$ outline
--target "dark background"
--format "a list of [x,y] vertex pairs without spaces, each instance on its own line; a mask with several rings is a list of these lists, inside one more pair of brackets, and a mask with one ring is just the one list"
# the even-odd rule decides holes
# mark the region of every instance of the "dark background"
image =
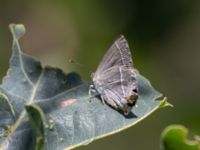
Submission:
[[[21,46],[24,52],[33,55],[42,61],[43,65],[47,64],[61,68],[67,72],[76,71],[80,73],[84,80],[90,80],[90,74],[95,71],[98,64],[109,47],[119,34],[124,34],[128,41],[132,51],[135,67],[146,77],[150,80],[154,87],[166,95],[171,103],[176,107],[163,109],[156,112],[140,123],[129,129],[109,137],[94,142],[84,147],[76,148],[82,150],[106,149],[113,150],[118,150],[122,149],[131,150],[158,150],[161,131],[169,124],[182,124],[189,128],[192,134],[200,134],[200,2],[197,0],[129,0],[125,1],[115,0],[59,0],[55,1],[39,0],[32,1],[28,0],[20,0],[16,1],[8,0],[0,0],[0,78],[2,79],[8,68],[8,63],[11,52],[12,39],[8,26],[11,23],[22,23],[26,26],[27,32],[25,36],[21,39]],[[82,65],[77,65],[68,63],[69,58],[75,60]]]

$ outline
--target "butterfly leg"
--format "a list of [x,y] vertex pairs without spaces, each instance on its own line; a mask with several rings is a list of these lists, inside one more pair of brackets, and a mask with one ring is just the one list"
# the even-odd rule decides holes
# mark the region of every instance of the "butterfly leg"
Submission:
[[90,98],[91,96],[92,90],[91,92],[92,88],[92,85],[90,85],[89,88],[88,94]]
[[[88,93],[89,95],[89,99],[90,99],[95,96],[98,95],[99,95],[96,90],[94,86],[95,85],[90,85]],[[105,100],[104,100],[103,96],[100,95],[102,103],[105,104]],[[95,94],[92,94],[93,93]]]
[[105,104],[105,101],[102,95],[100,95],[102,103]]
[[94,86],[95,85],[90,85],[89,89],[88,94],[90,98],[95,96],[97,92]]

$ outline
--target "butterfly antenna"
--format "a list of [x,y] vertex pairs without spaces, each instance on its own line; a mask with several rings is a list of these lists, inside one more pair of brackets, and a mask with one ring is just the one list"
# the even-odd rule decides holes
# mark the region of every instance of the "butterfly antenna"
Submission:
[[68,61],[66,61],[70,64],[73,64],[78,66],[84,68],[92,74],[93,70],[92,72],[89,68],[82,64],[72,59],[68,59]]
[[81,64],[76,61],[72,59],[68,59],[67,63],[68,62],[70,64],[74,64],[80,66],[82,66],[82,64]]

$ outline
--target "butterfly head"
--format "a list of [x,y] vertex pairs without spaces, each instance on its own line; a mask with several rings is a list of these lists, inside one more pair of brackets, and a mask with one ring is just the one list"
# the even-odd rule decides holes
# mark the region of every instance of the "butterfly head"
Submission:
[[138,98],[138,94],[137,90],[133,90],[133,93],[129,96],[127,96],[125,97],[126,103],[123,108],[124,109],[122,109],[125,115],[128,115],[131,111],[132,107],[135,105]]

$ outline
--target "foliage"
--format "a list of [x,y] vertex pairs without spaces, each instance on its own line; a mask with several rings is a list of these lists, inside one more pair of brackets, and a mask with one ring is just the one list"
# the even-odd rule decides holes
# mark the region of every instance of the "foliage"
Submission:
[[0,149],[19,150],[46,149],[50,150],[69,149],[82,145],[88,144],[94,140],[119,132],[139,122],[159,108],[162,108],[169,105],[164,97],[152,87],[148,80],[138,73],[137,78],[139,85],[139,98],[132,112],[129,116],[125,116],[107,105],[102,103],[99,97],[93,97],[91,98],[88,96],[89,82],[82,81],[79,74],[72,72],[67,74],[58,68],[46,67],[42,67],[39,61],[23,53],[20,48],[18,40],[22,37],[25,32],[24,26],[19,24],[18,25],[12,24],[10,27],[13,37],[13,41],[12,56],[10,60],[10,68],[0,87],[0,114],[1,118],[0,123]]
[[191,140],[187,139],[188,133],[188,129],[181,125],[171,125],[167,127],[166,128],[163,132],[161,137],[162,143],[162,150],[200,150],[200,138],[197,136],[195,136],[193,140]]

